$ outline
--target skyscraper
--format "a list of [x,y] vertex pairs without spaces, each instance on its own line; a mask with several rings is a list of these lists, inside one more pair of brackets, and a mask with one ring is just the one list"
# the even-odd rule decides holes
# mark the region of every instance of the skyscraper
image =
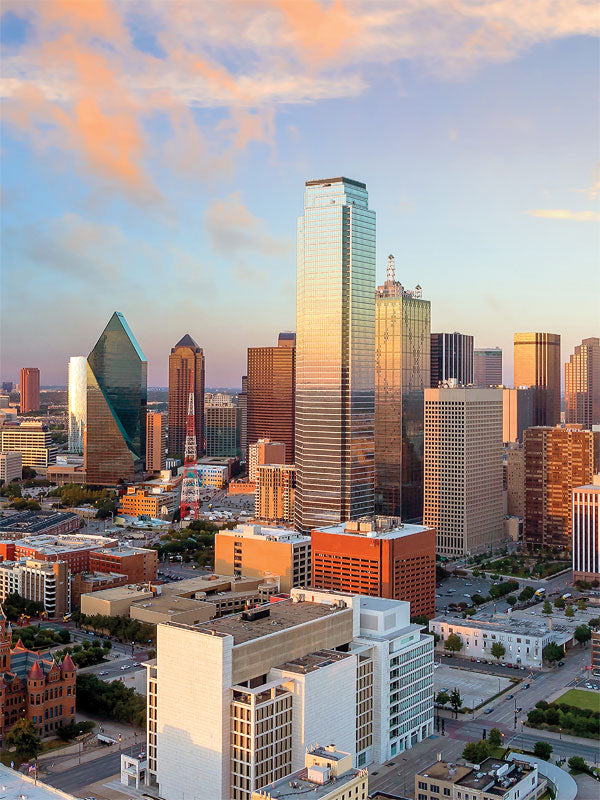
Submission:
[[209,404],[204,407],[205,429],[206,455],[213,457],[235,457],[240,455],[240,408],[231,403],[227,405],[217,405]]
[[150,472],[159,472],[165,468],[166,460],[166,442],[167,438],[166,425],[166,415],[158,412],[152,412],[148,411],[146,418],[146,470]]
[[302,531],[371,514],[374,508],[374,375],[375,339],[375,212],[369,209],[366,185],[357,181],[338,177],[306,182],[303,216],[298,219],[297,244],[297,317],[295,459],[297,470],[296,525]]
[[240,447],[242,458],[246,458],[247,450],[247,423],[248,419],[247,410],[247,374],[241,377],[241,391],[238,397],[238,406],[240,410]]
[[84,453],[84,436],[86,421],[87,397],[87,360],[85,356],[73,356],[69,358],[68,371],[68,408],[69,412],[68,425],[68,452],[80,454]]
[[560,334],[528,332],[514,334],[514,387],[530,387],[535,388],[533,402],[533,425],[557,425],[560,421],[561,391],[560,347]]
[[421,518],[423,511],[424,390],[430,385],[430,302],[421,298],[421,286],[412,291],[406,290],[395,278],[394,258],[389,255],[387,281],[376,290],[375,414],[375,506],[378,513],[410,519]]
[[40,410],[40,373],[38,368],[34,367],[23,367],[20,373],[20,413],[24,414],[32,411],[36,411]]
[[498,347],[492,348],[478,348],[474,350],[474,384],[483,388],[496,387],[503,384],[502,367],[502,349]]
[[190,377],[195,388],[194,403],[195,409],[196,439],[198,458],[204,453],[204,400],[205,378],[205,361],[203,351],[188,333],[171,350],[169,360],[168,436],[168,444],[169,456],[183,458],[185,443],[188,402],[190,390]]
[[575,347],[575,351],[565,365],[565,422],[570,423],[577,423],[590,430],[593,425],[600,424],[600,338],[593,337],[582,340],[582,344]]
[[430,383],[432,388],[436,388],[445,381],[454,380],[460,385],[465,386],[473,384],[474,336],[456,333],[431,333],[431,368]]
[[143,472],[145,457],[147,386],[147,362],[136,340],[123,315],[115,311],[88,357],[87,362],[87,422],[85,456],[87,482],[92,485],[115,485],[123,481],[130,481]]
[[285,444],[285,463],[294,463],[295,368],[295,335],[291,333],[279,334],[278,347],[264,347],[248,348],[247,373],[247,447],[265,437]]
[[535,389],[529,388],[502,388],[503,406],[503,443],[514,442],[523,442],[523,432],[534,424],[533,418],[535,394]]

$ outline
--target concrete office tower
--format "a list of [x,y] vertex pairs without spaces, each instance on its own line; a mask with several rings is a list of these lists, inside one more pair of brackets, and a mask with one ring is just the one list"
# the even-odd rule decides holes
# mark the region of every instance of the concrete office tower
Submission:
[[485,552],[497,547],[503,542],[502,408],[502,390],[470,388],[440,388],[425,390],[425,475],[424,524],[437,529],[437,553],[450,558]]
[[238,406],[240,410],[240,447],[242,458],[247,458],[247,445],[248,441],[247,436],[247,423],[248,419],[247,414],[247,376],[242,376],[241,383],[241,391],[238,397]]
[[277,347],[264,347],[248,348],[247,363],[247,445],[249,446],[261,439],[265,438],[285,443],[285,463],[294,463],[295,371],[295,333],[280,333]]
[[422,633],[422,626],[411,625],[409,603],[340,593],[292,588],[291,598],[192,626],[170,623],[157,625],[157,659],[148,663],[147,753],[149,778],[158,784],[159,796],[175,800],[206,796],[207,786],[211,800],[249,800],[253,792],[304,767],[306,748],[318,742],[335,742],[338,749],[351,755],[356,768],[385,761],[433,734],[433,637]]
[[572,538],[572,491],[577,487],[591,484],[593,475],[593,435],[591,431],[584,431],[578,426],[534,427],[527,430],[524,435],[525,467],[525,507],[523,541],[530,549],[545,547],[570,550]]
[[115,312],[87,358],[87,421],[85,451],[86,479],[89,484],[113,486],[123,482],[129,482],[142,475],[145,462],[147,388],[147,361],[122,313]]
[[40,422],[5,423],[0,429],[0,451],[5,452],[13,452],[20,453],[22,457],[22,466],[32,467],[39,472],[45,471],[49,466],[56,464],[57,454],[57,448],[52,439],[52,435],[48,427]]
[[156,412],[147,412],[146,421],[146,470],[149,472],[159,472],[165,468],[166,464],[166,445],[167,441],[166,420],[166,415]]
[[0,450],[0,480],[3,484],[7,484],[16,479],[20,480],[22,476],[22,454],[19,452],[4,451]]
[[87,415],[87,360],[85,356],[74,356],[69,358],[68,371],[68,448],[70,453],[83,454],[84,450],[84,437]]
[[276,523],[293,524],[294,518],[296,482],[296,469],[294,465],[284,464],[272,464],[270,465],[258,465],[257,472],[255,494],[255,517],[260,520]]
[[512,443],[505,448],[503,465],[504,473],[504,486],[506,493],[506,513],[510,516],[524,517],[525,509],[525,460],[524,449],[522,445]]
[[375,408],[375,507],[377,512],[407,519],[421,518],[423,511],[424,390],[430,385],[430,302],[421,298],[421,286],[412,291],[406,290],[395,278],[394,258],[389,255],[387,281],[376,290]]
[[374,379],[375,339],[375,212],[369,209],[366,184],[339,177],[306,182],[304,215],[298,219],[297,242],[297,309],[295,459],[297,471],[296,526],[306,532],[319,525],[333,524],[372,513],[374,508]]
[[204,409],[206,453],[206,457],[236,457],[240,455],[240,408],[231,403],[227,405],[206,405]]
[[502,369],[502,349],[498,347],[493,348],[476,348],[474,351],[474,384],[479,387],[486,388],[501,386],[503,382]]
[[200,458],[204,452],[204,402],[205,380],[205,361],[203,351],[188,333],[171,349],[169,360],[168,436],[168,446],[169,456],[183,459],[185,444],[188,402],[191,384],[194,388],[194,397],[197,453]]
[[514,333],[514,387],[531,387],[534,391],[532,425],[538,426],[555,425],[560,422],[561,402],[561,380],[560,335],[548,333]]
[[503,440],[505,444],[523,442],[523,431],[534,425],[534,410],[535,390],[530,388],[502,388],[503,410]]
[[40,411],[40,372],[38,368],[32,367],[23,367],[20,372],[20,413],[23,414],[34,411]]
[[581,580],[591,583],[600,580],[600,475],[594,475],[592,485],[576,487],[573,491],[573,518],[572,529],[573,581]]
[[262,438],[257,441],[249,444],[248,453],[248,478],[250,482],[255,482],[257,478],[257,470],[259,465],[270,464],[282,464],[286,463],[286,447],[285,443],[278,441],[272,441],[267,438]]
[[586,429],[591,430],[593,425],[600,425],[600,338],[585,338],[581,344],[575,347],[575,351],[565,365],[565,423],[579,423]]
[[430,384],[432,388],[437,388],[443,382],[453,380],[460,385],[465,386],[473,384],[474,336],[468,335],[455,332],[453,333],[431,333],[430,376]]

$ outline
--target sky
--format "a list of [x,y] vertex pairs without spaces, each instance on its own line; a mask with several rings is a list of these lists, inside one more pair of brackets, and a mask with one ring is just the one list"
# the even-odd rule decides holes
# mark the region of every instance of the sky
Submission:
[[306,180],[343,175],[367,183],[370,207],[377,212],[377,282],[383,282],[388,253],[395,254],[397,278],[409,289],[419,283],[432,305],[432,330],[474,334],[476,346],[502,346],[505,384],[512,385],[512,335],[517,330],[561,333],[563,361],[583,338],[599,335],[600,268],[599,50],[600,8],[595,0],[169,0],[3,0],[1,20],[2,65],[0,379],[17,381],[21,366],[40,366],[42,386],[65,384],[69,355],[87,355],[115,309],[125,316],[149,362],[149,386],[166,386],[169,349],[188,331],[205,351],[208,386],[239,386],[248,347],[275,344],[279,330],[295,329],[295,232]]

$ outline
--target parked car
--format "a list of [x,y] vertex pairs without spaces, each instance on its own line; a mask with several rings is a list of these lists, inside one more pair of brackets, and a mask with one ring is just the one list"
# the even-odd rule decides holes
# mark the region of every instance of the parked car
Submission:
[[522,687],[523,690],[528,689],[530,685],[529,683],[524,683]]
[[512,694],[508,694],[510,695],[507,695],[506,699],[508,700],[513,699],[514,695]]

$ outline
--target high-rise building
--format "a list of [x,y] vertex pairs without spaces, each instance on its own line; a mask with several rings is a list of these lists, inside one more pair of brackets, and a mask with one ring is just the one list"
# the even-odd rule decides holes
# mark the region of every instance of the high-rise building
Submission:
[[499,546],[503,541],[502,405],[502,390],[471,388],[442,388],[425,391],[425,459],[424,524],[437,530],[437,554],[451,558],[484,552]]
[[280,333],[277,347],[264,347],[248,348],[247,373],[247,446],[261,439],[265,438],[284,443],[286,451],[285,463],[294,463],[295,370],[295,333]]
[[7,394],[10,395],[10,394],[13,390],[13,382],[11,381],[5,381],[3,382],[2,383],[2,392]]
[[502,367],[502,349],[498,347],[492,348],[476,348],[474,351],[474,384],[479,387],[487,388],[500,386],[503,382]]
[[430,302],[421,298],[421,287],[408,291],[395,278],[394,258],[389,255],[387,281],[377,288],[375,307],[376,311],[375,394],[375,507],[377,512],[409,520],[423,517],[423,504],[424,391],[430,384]]
[[185,446],[187,415],[190,385],[194,386],[194,400],[197,454],[200,458],[204,452],[204,413],[205,365],[204,352],[187,333],[171,350],[169,358],[168,436],[168,446],[169,456],[183,459]]
[[262,438],[257,441],[249,444],[248,453],[248,478],[250,482],[255,482],[257,478],[257,470],[259,465],[270,464],[282,464],[286,463],[286,447],[285,443],[278,441],[273,441],[267,438]]
[[455,380],[458,385],[464,386],[473,385],[474,345],[474,336],[455,332],[453,333],[431,333],[430,374],[430,383],[432,389],[447,381]]
[[506,511],[507,515],[523,518],[525,509],[525,466],[524,449],[522,445],[512,443],[505,448],[503,465],[504,473],[504,486],[506,493]]
[[295,460],[297,471],[296,526],[306,532],[319,525],[329,525],[374,513],[374,385],[375,331],[375,212],[369,209],[366,185],[357,181],[338,177],[306,182],[303,216],[298,219],[297,244],[297,310]]
[[16,591],[20,596],[28,600],[42,603],[45,610],[51,618],[71,611],[70,570],[67,564],[62,561],[49,562],[45,560],[27,559],[16,561],[6,561],[0,562],[0,602],[4,601],[7,595]]
[[555,425],[560,422],[561,390],[560,334],[528,332],[514,334],[514,387],[530,387],[534,389],[532,425],[538,426]]
[[319,528],[312,530],[312,585],[316,588],[334,591],[349,592],[410,602],[411,617],[435,614],[435,589],[436,533],[434,529],[418,525],[402,524],[398,518],[377,516],[348,522],[340,525]]
[[83,454],[84,450],[84,438],[87,414],[87,360],[85,356],[73,356],[69,358],[68,371],[68,448],[70,453]]
[[165,468],[166,464],[166,444],[167,440],[166,423],[166,416],[161,413],[148,411],[146,417],[146,470],[150,472],[159,472]]
[[522,387],[513,389],[507,388],[502,388],[503,408],[503,443],[523,443],[523,431],[534,425],[534,409],[535,389]]
[[195,625],[165,623],[157,626],[157,659],[148,663],[147,757],[149,779],[158,784],[159,795],[175,800],[198,796],[200,787],[210,787],[210,800],[250,800],[253,792],[304,767],[307,748],[317,742],[335,742],[338,749],[350,755],[355,768],[386,761],[433,734],[433,638],[411,623],[409,603],[344,593],[292,588],[290,598]]
[[240,408],[231,403],[228,405],[206,405],[204,409],[206,454],[207,457],[240,456]]
[[591,583],[600,580],[600,475],[594,475],[592,485],[576,487],[573,491],[572,554],[573,560],[573,581],[581,580]]
[[579,426],[533,427],[524,432],[525,468],[525,507],[523,539],[528,548],[550,547],[570,550],[572,539],[573,489],[593,483],[593,432],[582,430]]
[[246,375],[241,377],[241,391],[238,397],[238,406],[240,410],[240,448],[243,459],[247,456],[247,447],[248,443],[247,432],[248,417],[247,410],[247,391],[248,379]]
[[0,450],[0,481],[6,484],[16,479],[20,480],[22,476],[22,454],[19,452],[4,451]]
[[56,464],[57,448],[52,439],[52,435],[48,427],[40,422],[23,422],[19,423],[5,423],[0,429],[0,451],[5,452],[16,452],[22,455],[22,466],[28,466],[40,471],[44,471],[51,465]]
[[23,414],[34,411],[40,411],[40,372],[38,368],[34,367],[23,367],[20,373],[20,413]]
[[267,464],[258,466],[257,470],[255,490],[255,517],[260,520],[276,523],[292,524],[294,520],[296,475],[296,469],[294,465],[286,464]]
[[600,339],[596,337],[583,339],[581,345],[576,346],[574,352],[565,366],[565,423],[579,423],[586,429],[591,430],[593,425],[600,425]]
[[86,480],[90,485],[116,485],[123,482],[129,482],[143,474],[145,459],[147,388],[147,361],[124,317],[120,312],[115,312],[87,358],[87,417],[85,450]]

